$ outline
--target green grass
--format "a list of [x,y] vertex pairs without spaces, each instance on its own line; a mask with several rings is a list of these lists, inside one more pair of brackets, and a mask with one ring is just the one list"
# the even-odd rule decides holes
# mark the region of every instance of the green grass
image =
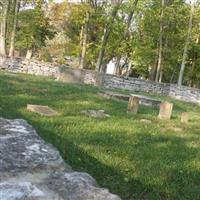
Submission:
[[[159,97],[174,103],[174,109],[172,121],[162,121],[157,118],[158,110],[141,106],[138,115],[131,115],[126,113],[127,103],[122,101],[108,100],[98,96],[98,92],[103,89],[90,86],[75,85],[56,82],[48,78],[25,75],[18,75],[0,72],[0,117],[11,118],[23,118],[33,125],[40,135],[44,139],[58,148],[63,158],[76,170],[87,172],[91,174],[98,182],[100,186],[109,188],[111,192],[118,194],[123,199],[127,200],[140,199],[148,199],[152,200],[163,199],[172,199],[181,200],[188,199],[195,200],[200,199],[200,110],[200,106],[173,100],[167,97]],[[48,118],[26,111],[26,104],[36,104],[47,105],[57,110],[62,115],[56,117]],[[112,117],[103,119],[94,119],[79,113],[86,109],[103,109]],[[189,112],[191,119],[190,124],[182,124],[179,119],[180,113],[185,111]],[[149,119],[153,122],[147,125],[139,121],[142,119]]]

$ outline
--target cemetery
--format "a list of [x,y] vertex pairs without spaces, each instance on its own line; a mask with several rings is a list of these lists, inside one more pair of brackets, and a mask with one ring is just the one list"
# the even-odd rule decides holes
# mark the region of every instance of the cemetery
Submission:
[[61,0],[0,0],[0,200],[200,200],[200,12],[200,0]]
[[[8,190],[11,199],[17,192],[22,191],[19,195],[41,199],[45,196],[50,200],[68,197],[72,199],[106,199],[110,200],[127,199],[140,199],[146,196],[150,199],[171,199],[180,198],[184,195],[194,199],[199,190],[197,186],[199,179],[198,165],[199,153],[199,132],[200,108],[198,104],[175,100],[169,97],[142,93],[135,94],[126,90],[109,90],[105,88],[80,84],[59,82],[47,77],[9,73],[1,71],[0,76],[0,125],[1,158],[3,162],[0,167],[1,180],[0,189],[3,199],[8,199]],[[7,119],[21,119],[19,120],[5,120]],[[52,184],[56,179],[56,185]],[[86,185],[83,190],[82,184]],[[34,179],[39,176],[38,181]],[[56,174],[51,176],[52,172]]]

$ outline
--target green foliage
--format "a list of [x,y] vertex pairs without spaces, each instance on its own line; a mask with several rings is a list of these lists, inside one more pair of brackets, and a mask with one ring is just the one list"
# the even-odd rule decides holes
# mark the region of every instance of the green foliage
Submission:
[[[86,21],[86,14],[89,13],[89,22],[87,35],[86,56],[86,68],[94,69],[96,65],[100,49],[102,46],[102,39],[105,29],[109,27],[109,37],[106,43],[103,61],[104,67],[113,58],[124,58],[127,63],[132,63],[132,67],[135,75],[150,79],[152,73],[156,71],[158,63],[158,59],[160,32],[160,25],[161,21],[163,25],[162,48],[162,61],[161,66],[163,74],[162,81],[176,83],[180,69],[184,47],[186,42],[190,12],[190,3],[182,0],[165,1],[163,12],[163,19],[161,20],[161,11],[162,9],[161,0],[148,0],[138,1],[137,7],[133,7],[135,0],[121,1],[82,1],[79,3],[73,3],[69,1],[64,1],[61,3],[55,3],[55,1],[49,1],[39,0],[35,1],[30,0],[23,2],[19,11],[18,22],[16,37],[16,48],[22,52],[30,48],[34,49],[36,55],[40,52],[48,53],[51,57],[61,61],[63,64],[65,56],[80,57],[83,45],[83,32]],[[200,49],[199,34],[200,28],[199,24],[200,18],[200,8],[198,1],[195,6],[191,37],[189,43],[189,48],[187,54],[186,66],[183,84],[196,87],[200,87],[199,54]],[[11,3],[9,9],[7,43],[9,47],[9,38],[12,28],[14,7]],[[134,12],[132,22],[126,35],[128,19],[131,12]],[[116,17],[112,18],[112,10],[116,7],[116,2],[120,2],[117,8],[117,13]],[[50,60],[46,54],[44,60]],[[27,4],[32,9],[28,9]],[[39,57],[43,59],[43,55]]]
[[16,47],[19,49],[26,49],[33,48],[35,49],[43,47],[45,45],[45,41],[47,38],[51,38],[54,36],[54,32],[52,31],[47,18],[45,18],[43,12],[38,8],[34,8],[36,9],[27,9],[20,12],[19,15],[18,21],[19,24],[16,37]]
[[52,58],[50,53],[48,52],[46,48],[42,48],[41,50],[40,48],[39,55],[38,57],[40,58],[38,59],[46,62],[52,62]]

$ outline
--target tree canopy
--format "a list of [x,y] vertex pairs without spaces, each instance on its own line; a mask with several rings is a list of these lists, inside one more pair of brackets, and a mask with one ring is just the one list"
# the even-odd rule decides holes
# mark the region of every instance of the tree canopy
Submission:
[[154,81],[172,83],[177,83],[200,88],[200,10],[199,1],[197,0],[191,2],[182,0],[93,0],[71,1],[64,0],[59,2],[51,0],[0,0],[1,27],[0,30],[0,54],[3,56],[13,56],[17,50],[22,57],[28,52],[30,57],[35,57],[49,62],[56,61],[61,63],[65,63],[65,58],[70,56],[79,61],[79,67],[89,69],[100,71],[105,71],[107,64],[114,59],[116,64],[115,75],[121,75],[138,77]]

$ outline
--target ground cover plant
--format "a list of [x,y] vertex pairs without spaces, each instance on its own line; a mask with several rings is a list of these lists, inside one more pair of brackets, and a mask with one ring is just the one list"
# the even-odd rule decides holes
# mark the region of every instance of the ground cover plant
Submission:
[[[167,97],[157,97],[174,103],[174,111],[171,121],[162,121],[157,118],[158,110],[143,106],[141,106],[138,115],[126,114],[127,102],[114,100],[109,100],[102,97],[98,96],[98,92],[106,89],[83,85],[64,84],[48,78],[23,75],[0,72],[0,117],[11,118],[23,118],[33,125],[42,138],[56,147],[60,152],[63,158],[76,170],[87,172],[91,174],[98,182],[100,186],[109,188],[111,192],[118,194],[121,198],[126,200],[141,199],[200,199],[200,122],[200,106],[194,104],[177,101]],[[43,117],[27,111],[26,104],[33,104],[48,105],[59,112],[61,116],[51,117]],[[92,118],[81,114],[81,110],[96,109],[104,110],[112,117],[100,119]],[[179,117],[182,112],[189,112],[191,119],[188,125],[181,123]],[[146,119],[151,120],[151,124],[140,121]]]

